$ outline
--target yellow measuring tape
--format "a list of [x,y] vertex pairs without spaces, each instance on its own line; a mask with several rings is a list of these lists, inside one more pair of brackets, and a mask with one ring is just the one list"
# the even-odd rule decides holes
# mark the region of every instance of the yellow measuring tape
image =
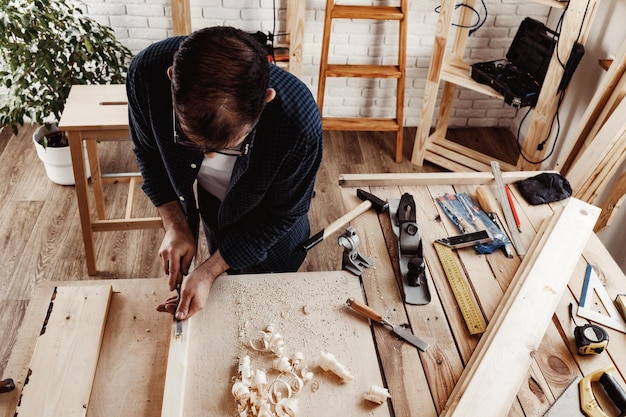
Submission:
[[463,276],[455,259],[451,248],[438,242],[434,242],[435,248],[458,305],[469,331],[473,335],[485,332],[486,328],[486,323],[475,300],[472,296],[469,288]]

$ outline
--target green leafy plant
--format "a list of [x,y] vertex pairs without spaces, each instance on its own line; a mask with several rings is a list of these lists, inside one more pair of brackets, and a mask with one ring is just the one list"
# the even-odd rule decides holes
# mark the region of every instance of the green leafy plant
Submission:
[[102,25],[85,15],[79,5],[72,0],[0,0],[0,83],[8,91],[0,100],[0,126],[11,126],[14,132],[29,118],[32,123],[47,124],[58,121],[62,112],[71,87],[75,84],[93,84],[124,83],[128,64],[132,56],[131,52],[117,40],[111,28]]

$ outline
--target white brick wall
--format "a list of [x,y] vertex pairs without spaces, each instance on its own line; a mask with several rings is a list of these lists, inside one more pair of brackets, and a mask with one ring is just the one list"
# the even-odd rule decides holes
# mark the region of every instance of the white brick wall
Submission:
[[[112,27],[120,40],[135,53],[154,42],[172,35],[170,0],[84,0],[87,14],[101,23]],[[375,63],[394,64],[397,56],[398,26],[393,22],[384,22],[335,20],[332,30],[330,61],[336,63],[371,64]],[[438,16],[434,9],[440,5],[440,0],[411,0],[409,8],[409,28],[407,50],[407,70],[405,112],[405,125],[416,126],[419,122],[419,117]],[[545,22],[550,8],[529,1],[507,0],[484,0],[488,11],[486,24],[469,39],[465,57],[470,62],[482,61],[503,58],[523,18],[529,16]],[[273,2],[278,9],[275,34],[285,33],[286,2],[294,0],[190,0],[193,29],[215,25],[230,25],[252,32],[259,30],[266,33],[273,30]],[[328,78],[324,113],[333,116],[354,116],[391,117],[395,111],[395,83],[387,80],[361,80]],[[512,127],[517,112],[502,102],[459,88],[451,119],[451,127],[474,126],[497,126]],[[307,0],[302,79],[316,96],[324,16],[325,0]],[[342,0],[341,4],[397,4],[397,1]],[[482,18],[486,15],[479,1],[476,5]]]

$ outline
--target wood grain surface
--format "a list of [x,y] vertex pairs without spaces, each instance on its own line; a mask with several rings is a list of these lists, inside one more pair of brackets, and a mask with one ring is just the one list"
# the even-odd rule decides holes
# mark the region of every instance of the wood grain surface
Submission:
[[[313,381],[307,384],[294,398],[298,399],[301,416],[390,416],[388,404],[378,405],[362,399],[372,384],[384,386],[368,321],[348,308],[345,303],[348,298],[363,299],[359,278],[346,272],[311,272],[311,273],[227,276],[220,277],[213,286],[207,306],[190,324],[191,343],[189,352],[184,415],[190,417],[235,415],[236,403],[231,393],[233,379],[236,375],[239,357],[250,355],[252,369],[265,369],[270,384],[279,374],[272,370],[272,362],[277,358],[275,354],[256,351],[251,346],[251,341],[255,339],[271,324],[284,340],[284,355],[290,357],[296,352],[302,352],[307,369],[315,374]],[[353,374],[354,380],[344,383],[334,374],[321,369],[317,364],[321,350],[332,354]]]

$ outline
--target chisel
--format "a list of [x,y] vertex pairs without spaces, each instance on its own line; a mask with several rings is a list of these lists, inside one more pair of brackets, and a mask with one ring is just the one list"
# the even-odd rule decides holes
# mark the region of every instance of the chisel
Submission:
[[[175,335],[176,338],[180,338],[182,337],[183,327],[182,320],[175,319],[176,324]],[[180,303],[181,299],[181,293],[182,277],[181,277],[176,286],[176,290],[178,298],[178,303]]]
[[377,312],[368,306],[358,301],[353,298],[349,298],[345,303],[356,312],[378,323],[391,327],[394,334],[423,351],[426,351],[429,346],[427,343],[411,333],[411,331],[398,325],[394,325]]

